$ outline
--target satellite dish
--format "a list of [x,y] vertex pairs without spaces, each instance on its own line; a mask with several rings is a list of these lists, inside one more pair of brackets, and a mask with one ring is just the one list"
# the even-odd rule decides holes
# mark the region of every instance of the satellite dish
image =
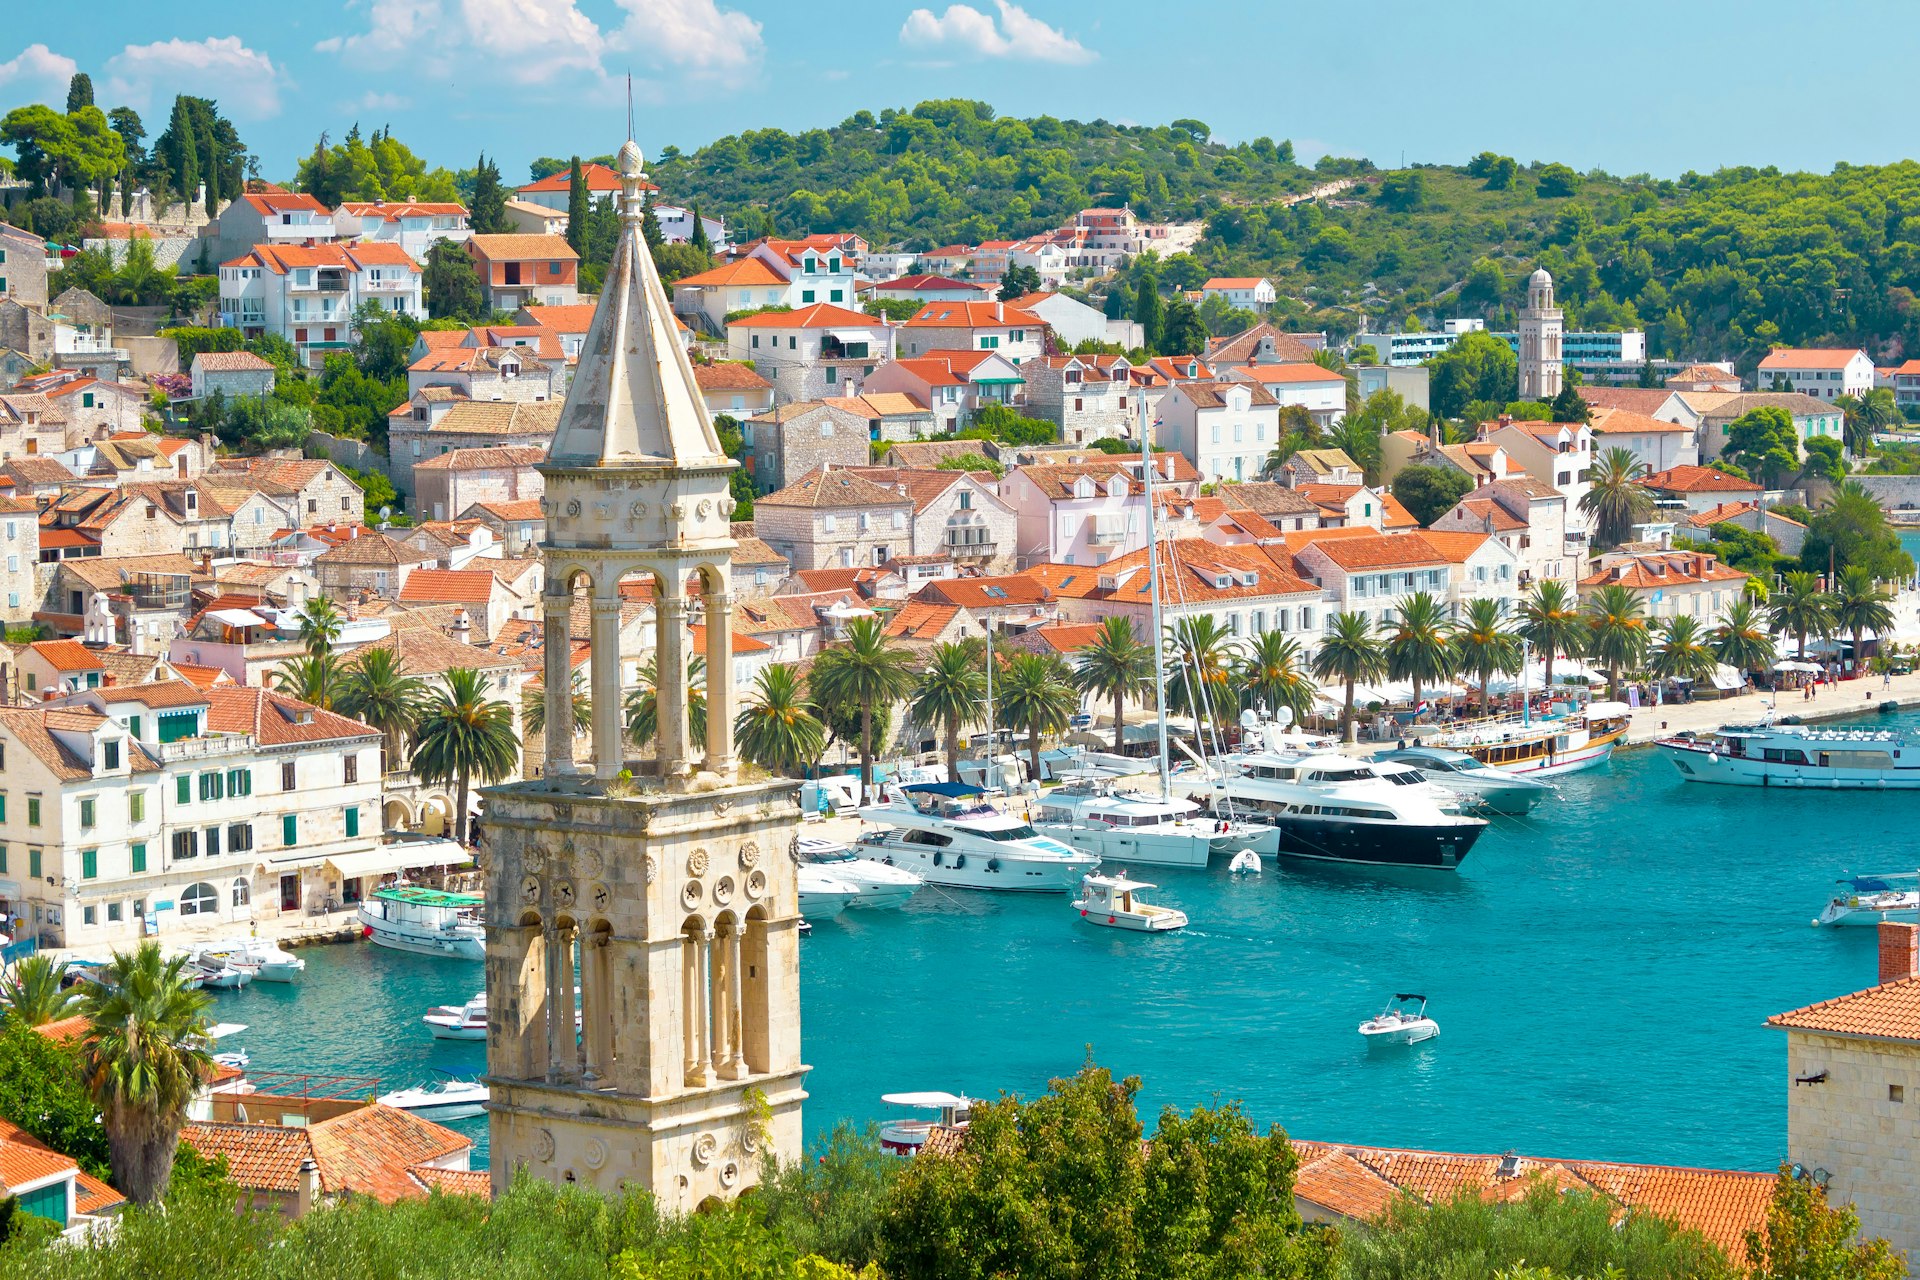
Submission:
[[388,520],[392,514],[392,510],[390,506],[383,505],[379,512],[379,518],[383,521]]
[[1239,722],[1243,729],[1251,730],[1257,728],[1259,723],[1258,714],[1251,708],[1246,708],[1241,714]]
[[1283,728],[1290,726],[1294,721],[1294,713],[1289,707],[1281,707],[1275,712],[1274,720],[1276,724]]

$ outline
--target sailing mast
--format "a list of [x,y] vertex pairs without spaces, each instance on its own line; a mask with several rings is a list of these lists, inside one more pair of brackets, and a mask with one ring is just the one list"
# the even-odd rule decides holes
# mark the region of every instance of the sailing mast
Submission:
[[[1147,424],[1142,431],[1142,458],[1146,517],[1145,530],[1148,553],[1150,616],[1154,651],[1158,762],[1162,799],[1171,798],[1171,789],[1168,745],[1163,626],[1161,604],[1153,461],[1152,424]],[[1116,725],[1116,740],[1123,740],[1123,728]]]

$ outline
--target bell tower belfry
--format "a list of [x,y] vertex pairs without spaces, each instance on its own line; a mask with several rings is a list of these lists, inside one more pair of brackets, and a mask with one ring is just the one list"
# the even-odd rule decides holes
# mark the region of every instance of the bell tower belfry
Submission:
[[[769,1149],[788,1161],[800,1155],[804,1067],[800,1060],[797,966],[798,886],[791,847],[798,814],[796,782],[741,780],[734,754],[730,571],[731,459],[724,455],[641,231],[643,155],[631,139],[618,152],[624,224],[545,462],[545,693],[549,726],[571,722],[570,620],[584,599],[590,622],[591,771],[574,763],[569,733],[549,733],[542,778],[488,789],[486,883],[491,1168],[497,1194],[521,1168],[548,1181],[648,1189],[666,1210],[684,1212],[753,1184]],[[648,583],[654,619],[657,731],[649,743],[628,737],[620,646],[623,582]],[[703,627],[707,710],[703,742],[689,732],[693,626]]]

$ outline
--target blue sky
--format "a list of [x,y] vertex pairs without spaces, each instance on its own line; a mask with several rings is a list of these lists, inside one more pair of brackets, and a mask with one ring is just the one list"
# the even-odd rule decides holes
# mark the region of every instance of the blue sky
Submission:
[[1893,2],[1811,6],[1779,0],[1615,0],[1601,7],[1495,0],[1350,5],[1274,0],[1239,6],[1045,0],[844,0],[840,5],[738,0],[308,0],[270,5],[254,0],[95,0],[82,20],[10,24],[33,43],[0,47],[0,111],[29,101],[60,101],[75,65],[92,74],[101,106],[135,105],[158,133],[174,92],[209,93],[233,117],[268,177],[286,178],[320,131],[386,125],[434,164],[467,166],[483,148],[517,181],[533,156],[613,151],[625,131],[625,76],[634,76],[639,139],[649,153],[670,142],[685,149],[741,128],[829,126],[854,112],[942,97],[980,97],[1004,113],[1152,123],[1197,116],[1227,140],[1292,137],[1302,155],[1363,154],[1386,166],[1407,160],[1460,161],[1480,150],[1660,176],[1736,163],[1827,170],[1837,160],[1874,164],[1908,156],[1920,85],[1910,74],[1909,10]]

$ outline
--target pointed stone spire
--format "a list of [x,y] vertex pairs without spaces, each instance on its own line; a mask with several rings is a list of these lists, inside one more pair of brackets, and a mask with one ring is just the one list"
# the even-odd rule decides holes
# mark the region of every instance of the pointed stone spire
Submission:
[[549,465],[566,467],[626,467],[708,463],[725,459],[665,292],[642,234],[644,169],[641,149],[629,138],[618,152],[617,165],[623,186],[621,238],[609,270],[566,397],[548,457]]

